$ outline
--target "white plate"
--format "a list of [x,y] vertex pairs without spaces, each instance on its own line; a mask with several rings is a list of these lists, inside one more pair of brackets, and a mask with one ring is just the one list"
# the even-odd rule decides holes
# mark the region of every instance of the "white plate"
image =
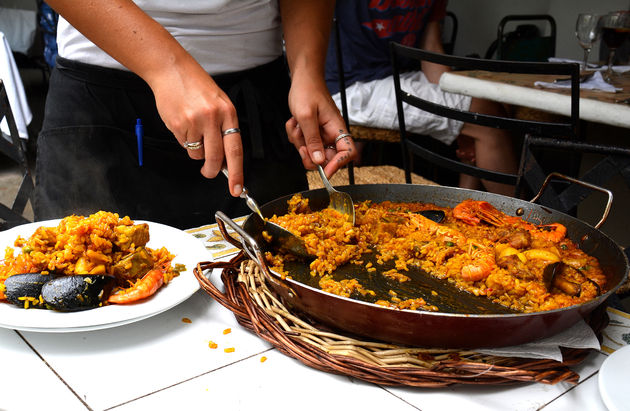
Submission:
[[603,363],[600,369],[598,381],[600,394],[604,403],[609,411],[620,411],[630,409],[630,392],[629,388],[630,374],[630,345],[621,348],[612,353]]
[[[191,235],[178,229],[158,223],[147,222],[149,226],[150,240],[147,246],[156,249],[165,246],[175,257],[172,264],[183,264],[187,268],[149,299],[130,305],[110,305],[88,310],[68,313],[39,309],[23,309],[7,303],[0,303],[0,327],[26,331],[45,332],[70,332],[87,331],[114,327],[142,320],[165,311],[186,300],[200,288],[198,281],[193,274],[193,270],[197,263],[211,258],[203,243]],[[60,220],[51,220],[21,225],[0,233],[0,258],[4,257],[4,251],[7,246],[13,247],[14,242],[18,235],[27,238],[40,226],[57,226]],[[20,249],[15,249],[15,254],[19,253]],[[146,221],[134,221],[140,223]]]

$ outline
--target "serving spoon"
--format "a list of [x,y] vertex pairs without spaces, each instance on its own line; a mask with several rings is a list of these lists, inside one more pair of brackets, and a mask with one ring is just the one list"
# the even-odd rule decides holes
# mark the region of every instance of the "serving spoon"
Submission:
[[329,207],[345,215],[348,221],[354,226],[355,222],[355,211],[353,202],[351,196],[347,193],[339,191],[333,188],[326,176],[322,167],[318,165],[319,174],[326,189],[329,195]]
[[[279,248],[284,249],[298,257],[311,259],[315,257],[307,251],[304,241],[299,237],[277,224],[269,221],[264,218],[256,201],[248,194],[248,190],[243,186],[242,191],[239,197],[245,200],[248,207],[261,218],[264,226],[264,230],[270,235],[272,243]],[[228,171],[226,167],[222,167],[222,173],[228,178]]]

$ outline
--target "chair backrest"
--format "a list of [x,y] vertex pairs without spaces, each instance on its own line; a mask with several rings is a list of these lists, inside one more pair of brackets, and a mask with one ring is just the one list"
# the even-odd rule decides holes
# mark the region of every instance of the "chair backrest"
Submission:
[[[492,58],[496,51],[497,59],[501,60],[522,61],[547,61],[549,57],[555,57],[556,39],[556,24],[555,20],[552,16],[544,14],[538,14],[534,15],[510,15],[506,16],[500,21],[497,31],[497,38],[491,45],[486,53],[485,58]],[[533,23],[542,23],[547,25],[549,29],[549,35],[542,34],[539,26]],[[516,22],[524,22],[511,31],[506,31],[506,25]]]
[[[520,192],[530,192],[535,194],[542,186],[548,175],[543,169],[539,161],[542,155],[566,156],[572,153],[582,155],[591,154],[596,161],[590,161],[588,167],[583,163],[579,175],[574,176],[581,181],[602,187],[616,175],[620,175],[624,180],[628,190],[630,190],[630,149],[613,145],[586,142],[533,136],[526,136],[523,143],[519,176],[517,184]],[[580,203],[594,191],[590,188],[563,180],[561,184],[550,184],[541,194],[539,202],[554,209],[564,212],[573,212]]]
[[[402,148],[404,169],[407,175],[412,171],[413,156],[419,156],[425,161],[456,173],[461,173],[499,183],[517,185],[518,174],[501,173],[477,167],[439,154],[427,148],[421,139],[415,138],[407,132],[403,102],[436,115],[478,125],[503,129],[524,135],[529,134],[540,136],[576,138],[577,134],[579,106],[579,65],[572,63],[549,63],[505,61],[480,59],[439,54],[405,46],[395,43],[390,43],[390,47]],[[454,69],[481,70],[496,72],[543,74],[571,76],[571,116],[564,121],[548,122],[527,120],[476,113],[449,107],[419,98],[410,90],[400,89],[401,59],[421,61],[426,61],[447,66]]]
[[457,35],[458,31],[458,21],[456,16],[452,11],[447,11],[444,21],[442,23],[442,42],[444,50],[446,54],[453,54],[454,49]]
[[22,179],[14,200],[8,205],[0,203],[0,228],[9,228],[13,226],[30,222],[23,214],[27,203],[31,197],[34,188],[34,184],[28,166],[25,150],[23,143],[19,137],[17,127],[9,103],[4,83],[0,79],[0,121],[6,118],[10,132],[10,141],[6,140],[3,135],[0,135],[0,153],[5,155],[19,165],[22,175]]

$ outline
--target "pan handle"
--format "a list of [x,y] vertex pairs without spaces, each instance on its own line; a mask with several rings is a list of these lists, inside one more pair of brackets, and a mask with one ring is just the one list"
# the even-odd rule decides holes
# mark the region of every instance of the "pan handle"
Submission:
[[[288,285],[284,281],[280,280],[273,275],[267,265],[262,251],[253,237],[251,236],[236,223],[222,212],[217,210],[215,217],[220,231],[224,239],[240,249],[244,250],[247,255],[255,262],[267,280],[286,289],[290,297],[296,297],[297,293]],[[240,237],[240,243],[228,233],[225,224],[229,225]]]
[[551,172],[546,178],[535,197],[530,200],[531,203],[535,203],[539,199],[546,188],[549,184],[552,178],[555,177],[566,180],[575,184],[597,191],[604,193],[608,196],[607,202],[601,219],[593,228],[599,229],[608,217],[611,207],[613,199],[613,193],[609,190],[599,186],[586,182],[574,178],[557,172]]

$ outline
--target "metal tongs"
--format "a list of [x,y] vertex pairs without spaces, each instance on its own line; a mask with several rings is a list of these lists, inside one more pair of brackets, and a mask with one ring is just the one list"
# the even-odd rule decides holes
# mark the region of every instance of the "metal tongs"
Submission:
[[[245,199],[247,206],[256,214],[260,217],[264,225],[264,230],[271,236],[271,242],[279,248],[284,249],[296,256],[304,258],[311,258],[315,257],[307,251],[304,240],[279,225],[269,221],[264,218],[256,201],[248,194],[248,190],[243,186],[240,198]],[[222,173],[228,178],[228,171],[226,167],[222,167]]]

